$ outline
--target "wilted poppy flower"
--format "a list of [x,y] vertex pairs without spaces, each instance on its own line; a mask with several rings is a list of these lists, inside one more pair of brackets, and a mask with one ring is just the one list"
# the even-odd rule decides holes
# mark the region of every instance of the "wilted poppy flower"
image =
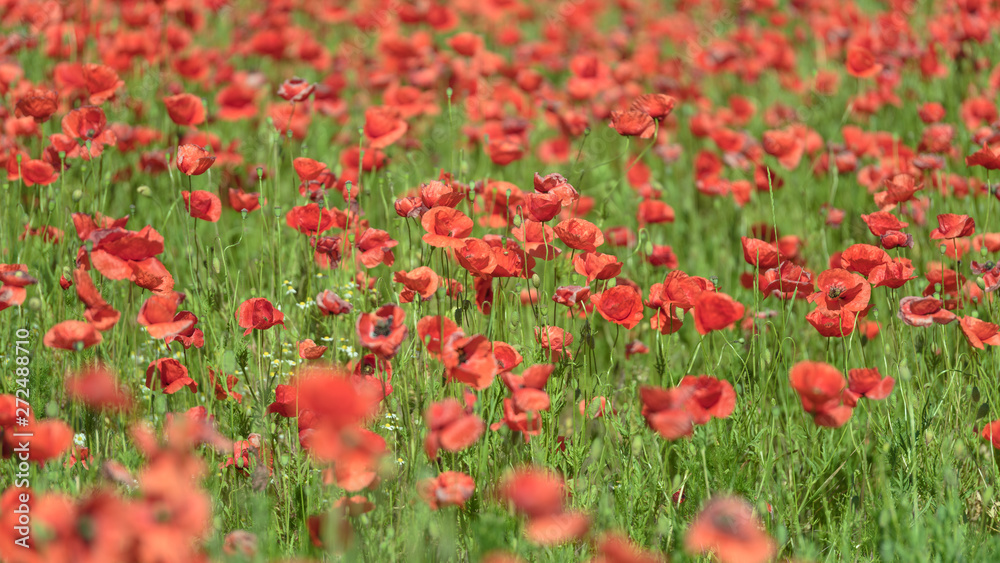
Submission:
[[294,77],[284,81],[280,86],[278,90],[278,96],[287,101],[296,102],[301,102],[306,100],[315,90],[315,85],[299,77]]
[[214,163],[217,157],[209,155],[208,151],[198,145],[192,144],[186,144],[178,146],[176,162],[178,169],[186,175],[191,176],[204,174]]
[[959,320],[962,331],[970,345],[981,350],[985,348],[984,344],[988,344],[994,346],[1000,346],[1000,328],[996,324],[985,321],[969,316],[959,318]]
[[792,388],[798,393],[804,410],[814,416],[814,420],[817,425],[831,427],[840,427],[850,418],[852,411],[850,407],[842,404],[843,392],[847,386],[847,382],[839,371],[832,366],[821,362],[802,361],[793,366],[789,375]]
[[677,387],[691,387],[694,391],[690,398],[687,408],[691,415],[695,424],[707,424],[712,417],[721,418],[727,418],[735,408],[736,400],[735,390],[729,382],[708,375],[692,376],[683,377]]
[[43,338],[43,343],[46,347],[77,351],[99,344],[102,340],[102,336],[91,323],[73,320],[68,320],[57,324],[48,331]]
[[473,479],[464,473],[452,471],[444,471],[436,477],[424,479],[417,484],[418,492],[423,500],[435,511],[442,506],[462,506],[471,497],[475,490],[475,484]]
[[709,501],[691,524],[685,536],[685,548],[695,554],[711,553],[722,563],[765,563],[773,559],[777,552],[777,544],[763,529],[762,523],[754,516],[752,507],[744,500],[739,497],[714,497]]
[[146,371],[146,387],[152,390],[154,386],[153,380],[154,374],[158,375],[158,380],[162,389],[165,394],[172,394],[180,390],[184,387],[188,387],[193,393],[197,392],[198,386],[194,380],[189,377],[187,368],[174,359],[170,358],[161,358],[150,363]]
[[601,246],[604,242],[604,236],[601,230],[594,224],[586,220],[574,217],[561,222],[554,227],[554,231],[561,241],[569,247],[576,250],[580,250],[586,252],[596,252],[597,247]]
[[643,304],[641,296],[638,291],[627,285],[618,285],[598,294],[590,296],[590,300],[603,318],[610,322],[621,325],[628,329],[632,329],[643,320]]
[[205,121],[205,111],[202,99],[190,93],[183,93],[167,97],[163,100],[169,116],[174,123],[180,126],[194,126],[199,125]]
[[895,382],[894,378],[888,376],[884,377],[879,373],[878,368],[861,368],[848,370],[848,387],[843,396],[845,405],[854,408],[861,397],[873,400],[883,400],[891,393]]
[[640,397],[643,405],[642,414],[650,428],[654,430],[667,440],[675,440],[685,436],[689,436],[693,433],[694,417],[688,406],[695,392],[694,386],[689,386],[666,389],[643,385],[640,389]]
[[252,330],[265,330],[277,325],[281,325],[284,329],[284,314],[279,310],[275,309],[273,305],[265,298],[252,298],[243,302],[240,306],[235,316],[240,327],[245,329],[244,336],[249,335]]
[[472,446],[482,435],[486,427],[481,418],[472,412],[472,404],[475,400],[473,396],[467,393],[465,406],[455,398],[447,398],[439,402],[432,403],[425,413],[425,417],[429,430],[424,442],[425,452],[430,459],[437,459],[439,448],[451,452],[457,452]]
[[404,323],[405,319],[405,312],[398,306],[388,304],[381,307],[373,313],[362,313],[358,318],[356,325],[357,334],[361,345],[368,349],[382,359],[390,359],[395,356],[408,333],[408,330]]
[[713,331],[726,329],[742,318],[745,310],[744,306],[725,293],[711,291],[703,291],[696,299],[694,305],[694,317],[696,329],[702,336]]
[[202,190],[198,190],[191,192],[184,190],[182,194],[185,206],[191,217],[211,222],[217,222],[221,215],[221,201],[218,196],[210,192]]

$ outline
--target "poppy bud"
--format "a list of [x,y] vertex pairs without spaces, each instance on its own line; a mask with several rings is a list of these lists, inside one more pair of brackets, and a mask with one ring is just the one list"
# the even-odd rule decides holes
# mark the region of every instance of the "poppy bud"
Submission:
[[72,192],[71,197],[74,202],[78,202],[82,200],[84,194],[83,194],[82,190],[78,189],[77,189]]
[[151,197],[151,188],[145,185],[141,185],[143,186],[139,186],[136,190],[139,195],[146,197]]
[[40,311],[42,307],[42,301],[37,297],[33,297],[28,300],[27,304],[29,309],[33,311]]

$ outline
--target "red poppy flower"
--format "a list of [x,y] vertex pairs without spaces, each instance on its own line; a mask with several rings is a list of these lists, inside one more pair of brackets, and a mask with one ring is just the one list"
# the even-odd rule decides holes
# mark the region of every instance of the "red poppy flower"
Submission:
[[248,193],[240,189],[228,188],[228,202],[233,210],[240,211],[252,212],[261,208],[260,199],[260,193]]
[[799,395],[804,410],[814,416],[814,420],[817,425],[831,427],[840,427],[850,418],[852,411],[850,407],[842,404],[842,396],[847,383],[842,374],[834,367],[821,362],[802,361],[794,365],[790,372],[790,384]]
[[596,280],[605,280],[615,278],[621,273],[622,265],[614,255],[597,253],[598,252],[588,252],[577,255],[573,260],[574,270],[579,274],[585,276],[590,283]]
[[985,321],[969,316],[959,318],[961,329],[967,340],[970,345],[981,350],[985,348],[984,344],[988,344],[992,346],[1000,346],[1000,328],[996,324]]
[[462,212],[449,207],[435,207],[424,213],[421,219],[421,225],[427,233],[421,239],[433,247],[445,247],[460,248],[465,245],[464,239],[471,234],[473,226],[472,220]]
[[917,183],[916,178],[908,174],[904,173],[885,178],[883,183],[886,190],[875,194],[874,198],[876,205],[883,209],[899,203],[903,203],[912,200],[916,192],[923,189],[923,185]]
[[97,105],[113,97],[116,90],[124,85],[124,81],[120,80],[118,75],[113,68],[104,65],[94,64],[85,64],[83,67],[83,76],[86,87],[90,94],[89,99],[89,103]]
[[695,554],[711,553],[722,563],[764,563],[773,559],[777,553],[777,543],[764,531],[762,523],[754,516],[753,509],[745,500],[737,497],[716,497],[708,502],[692,523],[685,536],[685,548]]
[[216,156],[209,156],[209,152],[197,145],[193,144],[185,144],[179,146],[177,150],[177,166],[180,171],[189,176],[199,175],[204,174],[213,165],[216,160]]
[[184,295],[174,292],[170,294],[152,295],[145,301],[140,309],[137,320],[140,325],[145,327],[150,336],[157,339],[175,336],[193,325],[193,321],[189,319],[175,320],[176,309]]
[[408,330],[404,323],[405,319],[405,311],[397,306],[389,304],[382,306],[373,313],[362,313],[358,318],[356,325],[357,334],[361,345],[368,349],[380,358],[388,360],[395,356],[404,340],[408,334]]
[[284,314],[279,310],[275,309],[273,305],[265,298],[251,298],[242,303],[235,315],[239,326],[245,329],[244,336],[249,335],[252,330],[265,330],[277,325],[281,325],[284,329]]
[[563,243],[570,248],[587,252],[596,252],[597,247],[601,246],[604,242],[604,236],[601,230],[594,224],[586,220],[574,217],[560,222],[554,228],[555,233]]
[[311,338],[298,342],[298,353],[300,358],[306,360],[316,360],[323,356],[328,347],[321,345],[317,346]]
[[390,107],[369,107],[365,112],[365,124],[363,129],[367,145],[374,149],[381,149],[390,146],[402,137],[408,131],[408,124],[400,118],[398,109]]
[[315,203],[311,203],[306,205],[293,207],[286,215],[286,224],[303,234],[313,236],[326,231],[334,227],[334,217],[328,208],[321,208]]
[[646,94],[636,97],[630,105],[630,109],[639,111],[647,114],[654,119],[661,122],[671,113],[675,106],[676,100],[668,95],[662,94]]
[[982,149],[966,157],[965,160],[967,167],[977,166],[981,166],[988,170],[996,170],[1000,169],[1000,148],[995,149],[990,147],[985,142]]
[[154,374],[158,374],[158,380],[162,389],[164,394],[172,394],[186,387],[193,393],[197,392],[198,386],[196,382],[189,377],[187,368],[174,359],[170,358],[161,358],[150,363],[146,371],[146,387],[152,390],[154,389],[153,378]]
[[218,196],[208,191],[198,190],[191,192],[184,190],[182,194],[186,209],[192,217],[210,222],[217,222],[221,215],[221,201]]
[[883,211],[879,211],[871,214],[861,216],[864,221],[873,235],[881,237],[891,231],[899,231],[909,225],[907,222],[901,221],[889,212]]
[[823,307],[819,307],[806,315],[806,320],[823,336],[829,338],[837,338],[849,336],[853,332],[855,327],[856,315],[854,312],[844,309],[834,311],[828,310]]
[[920,327],[929,326],[933,323],[948,324],[958,318],[955,314],[945,309],[942,301],[932,297],[923,297],[907,296],[900,300],[897,316],[905,323],[911,326]]
[[865,244],[854,244],[841,253],[841,260],[842,268],[852,272],[855,272],[867,277],[874,268],[878,266],[883,265],[891,261],[889,255],[881,248]]
[[893,377],[884,377],[879,373],[878,368],[849,369],[848,376],[849,384],[847,389],[844,393],[844,404],[850,407],[855,407],[859,399],[863,397],[873,400],[881,400],[886,398],[892,391],[895,381]]
[[436,316],[426,316],[419,320],[417,324],[417,331],[419,340],[425,345],[429,353],[434,357],[439,357],[442,349],[442,342],[447,341],[450,335],[458,330],[456,323],[451,318]]
[[793,297],[806,298],[814,292],[813,276],[811,272],[789,261],[784,261],[778,267],[766,271],[759,279],[759,289],[765,295],[765,299],[772,294],[784,299],[788,299]]
[[493,355],[492,343],[482,335],[475,335],[468,337],[459,329],[450,334],[443,342],[442,351],[442,361],[446,368],[449,379],[454,379],[466,384],[475,389],[481,390],[491,386],[499,368]]
[[875,76],[882,71],[883,66],[876,62],[874,55],[867,49],[856,45],[848,47],[847,51],[846,64],[847,70],[850,75],[859,78],[870,78]]
[[424,450],[430,460],[437,459],[439,448],[451,452],[457,452],[472,446],[481,436],[485,430],[485,426],[481,418],[473,413],[472,404],[475,400],[474,396],[467,393],[465,406],[455,398],[448,398],[431,404],[424,415],[429,431],[424,441]]
[[59,175],[51,164],[42,160],[28,159],[22,159],[19,163],[16,156],[11,156],[7,162],[7,170],[8,174],[7,179],[11,181],[21,179],[25,186],[30,187],[36,185],[49,185],[53,183],[58,179]]
[[404,271],[397,271],[394,275],[394,281],[405,285],[404,293],[409,292],[410,299],[402,302],[410,302],[414,293],[418,294],[425,300],[430,298],[437,290],[439,286],[439,277],[430,267],[422,266],[408,272]]
[[598,294],[590,296],[590,300],[604,319],[610,322],[621,325],[628,329],[632,329],[643,320],[643,304],[641,296],[638,291],[627,285],[618,285]]
[[73,320],[68,320],[57,324],[48,331],[43,338],[43,343],[46,347],[66,350],[77,351],[99,344],[102,340],[102,336],[91,323]]
[[418,483],[418,494],[434,511],[443,506],[463,506],[466,501],[470,499],[475,490],[475,483],[473,479],[464,473],[452,471],[444,471],[436,477],[424,479]]
[[841,268],[831,268],[821,273],[817,279],[818,291],[809,297],[809,301],[818,304],[820,309],[834,312],[842,310],[854,312],[862,311],[867,308],[871,295],[871,285],[861,276]]
[[[105,145],[113,145],[117,140],[115,133],[107,128],[107,119],[104,113],[100,108],[93,106],[84,106],[72,110],[65,115],[61,121],[62,139],[57,136],[52,136],[53,144],[60,144],[65,145],[57,148],[66,152],[66,156],[70,158],[80,157],[87,160],[101,156]],[[88,151],[86,141],[90,142]]]
[[728,418],[733,411],[736,403],[736,394],[730,382],[706,375],[698,376],[684,376],[677,387],[691,387],[694,391],[687,406],[695,424],[707,424],[712,417],[721,418]]
[[202,330],[197,328],[198,318],[193,313],[186,311],[181,311],[174,316],[173,321],[178,322],[188,321],[191,323],[189,327],[180,331],[175,335],[166,337],[165,342],[168,346],[175,341],[179,341],[185,349],[189,349],[192,345],[196,348],[202,348],[204,345],[204,335]]
[[524,210],[528,217],[535,221],[542,222],[546,222],[557,216],[562,209],[562,202],[559,196],[553,193],[529,193],[524,195]]
[[937,216],[938,223],[939,227],[931,231],[930,237],[932,240],[951,239],[962,237],[972,236],[975,232],[975,223],[973,219],[966,215],[948,214],[942,214]]
[[548,355],[549,361],[556,363],[565,355],[570,358],[572,358],[571,350],[569,349],[573,342],[574,336],[559,327],[553,326],[547,326],[543,327],[535,327],[535,334],[536,340],[544,349],[548,350]]
[[654,430],[667,440],[675,440],[693,433],[694,416],[688,406],[695,393],[695,387],[688,386],[666,389],[643,385],[640,389],[640,396],[643,406],[641,413],[650,428]]
[[356,242],[356,246],[360,251],[358,258],[361,263],[367,268],[373,268],[381,264],[389,266],[393,265],[395,258],[392,248],[398,245],[398,241],[392,239],[388,232],[379,229],[369,228],[363,232]]
[[15,106],[15,117],[32,117],[36,123],[42,123],[46,122],[55,114],[58,109],[58,93],[52,90],[36,89],[32,89],[23,93],[18,99]]
[[625,136],[638,136],[639,138],[646,139],[653,137],[655,130],[655,126],[653,118],[646,112],[636,109],[631,109],[624,111],[615,110],[611,112],[611,121],[608,126],[612,128],[620,135]]
[[1000,420],[996,420],[987,424],[982,431],[982,437],[991,443],[994,448],[1000,449]]
[[315,90],[315,85],[299,77],[294,77],[284,81],[280,86],[277,93],[279,97],[287,101],[296,102],[301,102],[306,100]]
[[763,271],[778,267],[781,261],[777,247],[773,244],[759,239],[751,238],[743,236],[741,240],[745,262],[750,265],[755,267]]
[[695,299],[694,312],[695,326],[700,335],[704,335],[717,330],[725,330],[743,317],[745,309],[743,305],[724,293],[709,291],[704,291]]
[[652,199],[646,199],[639,203],[637,214],[637,219],[640,228],[649,224],[668,223],[673,223],[675,220],[675,213],[672,207],[660,200]]
[[908,258],[898,257],[888,262],[874,267],[869,274],[868,279],[869,283],[874,287],[884,287],[897,288],[901,287],[908,281],[916,278],[912,264]]
[[163,100],[169,116],[174,123],[180,126],[196,126],[202,124],[205,120],[205,110],[201,98],[192,94],[186,93],[182,93],[176,95],[167,97]]
[[131,394],[104,365],[95,364],[86,367],[81,371],[69,374],[65,381],[66,392],[71,401],[81,403],[92,409],[99,411],[130,411],[133,402]]
[[889,231],[880,236],[880,244],[885,250],[902,247],[912,248],[913,244],[913,239],[912,235],[903,233],[898,231]]
[[580,196],[578,192],[569,182],[566,178],[557,173],[548,174],[544,177],[536,172],[533,179],[533,185],[536,192],[543,194],[554,195],[559,198],[563,207],[571,205],[579,200]]
[[590,517],[580,511],[568,511],[556,514],[530,519],[525,527],[525,536],[534,543],[544,546],[553,546],[579,540],[587,534],[590,526]]

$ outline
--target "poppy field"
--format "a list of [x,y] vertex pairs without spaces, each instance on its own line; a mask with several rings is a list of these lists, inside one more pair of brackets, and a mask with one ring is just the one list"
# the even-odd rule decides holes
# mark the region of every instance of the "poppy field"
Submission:
[[13,563],[311,561],[655,562],[996,561],[1000,556],[1000,355],[1000,258],[1000,3],[988,0],[703,0],[524,0],[198,1],[8,0],[0,7],[0,301],[0,561]]

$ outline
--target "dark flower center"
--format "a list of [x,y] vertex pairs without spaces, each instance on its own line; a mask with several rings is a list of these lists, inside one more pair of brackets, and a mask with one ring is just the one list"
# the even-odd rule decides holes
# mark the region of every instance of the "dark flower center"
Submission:
[[393,315],[389,315],[387,318],[376,320],[372,335],[375,336],[386,337],[391,333],[391,329],[393,322]]
[[829,288],[828,293],[828,297],[832,299],[837,299],[844,293],[845,289],[842,286],[836,285]]

